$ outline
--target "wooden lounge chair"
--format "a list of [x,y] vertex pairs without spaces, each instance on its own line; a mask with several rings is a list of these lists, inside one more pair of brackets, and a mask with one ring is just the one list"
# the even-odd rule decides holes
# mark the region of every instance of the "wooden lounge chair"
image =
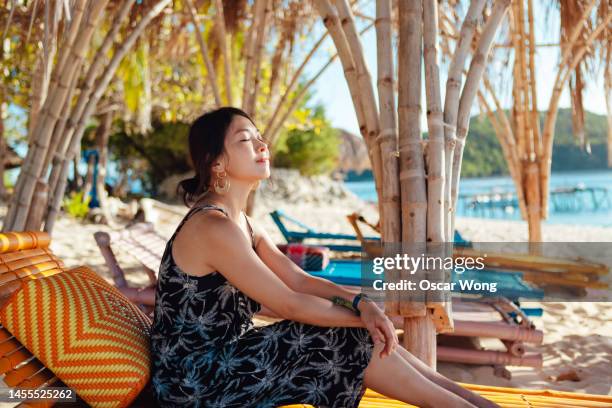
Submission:
[[[0,233],[0,277],[5,278],[0,285],[0,304],[21,287],[20,281],[30,279],[43,279],[47,276],[65,271],[63,264],[48,248],[50,239],[48,234],[39,232],[21,232],[19,233]],[[461,385],[497,402],[503,407],[612,407],[612,397],[546,390],[525,390],[460,383]],[[0,328],[0,373],[4,374],[4,381],[8,387],[37,389],[49,386],[66,387],[59,379],[28,351],[4,328]],[[389,399],[382,395],[368,389],[359,407],[411,407],[412,405]],[[62,407],[87,406],[83,401],[77,398],[77,403],[57,403],[51,400],[40,402],[26,402],[19,404],[21,408],[38,407]],[[136,407],[151,408],[156,406],[152,396],[150,387],[146,387],[131,406]],[[291,405],[284,407],[311,407],[308,405]]]
[[[356,235],[320,232],[296,219],[291,217],[281,210],[276,210],[269,213],[273,220],[288,243],[297,242],[302,242],[306,239],[313,239],[325,241],[319,245],[324,245],[335,251],[361,252],[362,248],[361,243],[364,239],[375,241],[380,241],[380,238],[374,236],[360,237]],[[462,238],[458,231],[455,231],[455,245],[469,246],[469,242]],[[356,244],[338,244],[328,241],[334,241],[337,240],[352,241]],[[285,222],[293,224],[298,227],[306,231],[299,231],[294,229],[290,229]]]
[[[502,271],[520,271],[523,279],[538,286],[553,285],[579,289],[584,290],[580,293],[585,294],[584,289],[588,288],[597,289],[608,289],[608,283],[597,280],[609,273],[609,267],[605,264],[593,262],[582,259],[565,259],[526,254],[498,252],[487,250],[487,255],[484,261],[486,267]],[[360,222],[379,232],[378,225],[374,225],[357,213],[352,213],[346,217],[355,231],[356,235],[366,251],[374,253],[380,250],[380,238],[364,236],[359,226]],[[459,256],[476,257],[480,256],[482,251],[474,248],[470,245],[459,245],[455,242],[454,255]],[[457,234],[454,240],[457,241]]]

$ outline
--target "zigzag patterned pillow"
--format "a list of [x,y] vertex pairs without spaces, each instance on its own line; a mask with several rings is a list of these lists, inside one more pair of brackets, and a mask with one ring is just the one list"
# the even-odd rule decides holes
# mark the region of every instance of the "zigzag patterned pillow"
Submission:
[[25,347],[59,378],[92,407],[126,407],[137,397],[148,381],[150,372],[149,339],[150,319],[114,287],[87,267],[79,267],[51,276],[29,281],[16,291],[0,311],[0,321]]

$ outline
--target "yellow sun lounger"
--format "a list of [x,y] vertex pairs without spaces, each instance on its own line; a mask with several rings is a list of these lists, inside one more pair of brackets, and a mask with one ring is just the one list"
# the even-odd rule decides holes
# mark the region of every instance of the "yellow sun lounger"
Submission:
[[[533,407],[544,408],[571,408],[612,407],[612,396],[598,395],[549,390],[536,390],[489,386],[463,383],[458,384],[479,394],[495,402],[504,408],[529,408]],[[416,406],[390,399],[368,388],[359,406],[361,408],[405,408]],[[282,408],[302,408],[311,407],[310,405],[298,404],[285,406]]]

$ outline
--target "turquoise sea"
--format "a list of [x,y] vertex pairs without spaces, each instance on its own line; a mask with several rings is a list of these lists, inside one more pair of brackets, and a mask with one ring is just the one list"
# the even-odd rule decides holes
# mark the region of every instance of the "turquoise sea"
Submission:
[[[550,187],[551,191],[559,189],[577,190],[551,194],[550,199],[549,218],[544,222],[556,224],[568,224],[591,225],[612,227],[612,169],[610,170],[559,172],[551,174]],[[460,180],[459,191],[460,198],[457,215],[462,216],[520,220],[520,212],[516,206],[512,204],[515,193],[514,183],[509,176],[496,176],[498,177],[464,178]],[[377,199],[373,180],[345,182],[346,187],[364,200],[375,202]],[[508,193],[507,200],[503,201]],[[494,206],[489,203],[496,202]],[[477,198],[478,204],[474,204]]]

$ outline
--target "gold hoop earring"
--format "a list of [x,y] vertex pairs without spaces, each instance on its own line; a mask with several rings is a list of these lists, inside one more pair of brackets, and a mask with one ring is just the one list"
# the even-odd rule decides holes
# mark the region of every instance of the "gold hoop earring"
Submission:
[[[223,194],[229,191],[230,185],[230,180],[225,178],[227,175],[225,171],[222,172],[222,176],[220,173],[218,177],[215,181],[214,186],[215,192],[219,194]],[[222,185],[218,182],[222,181],[223,183]]]

